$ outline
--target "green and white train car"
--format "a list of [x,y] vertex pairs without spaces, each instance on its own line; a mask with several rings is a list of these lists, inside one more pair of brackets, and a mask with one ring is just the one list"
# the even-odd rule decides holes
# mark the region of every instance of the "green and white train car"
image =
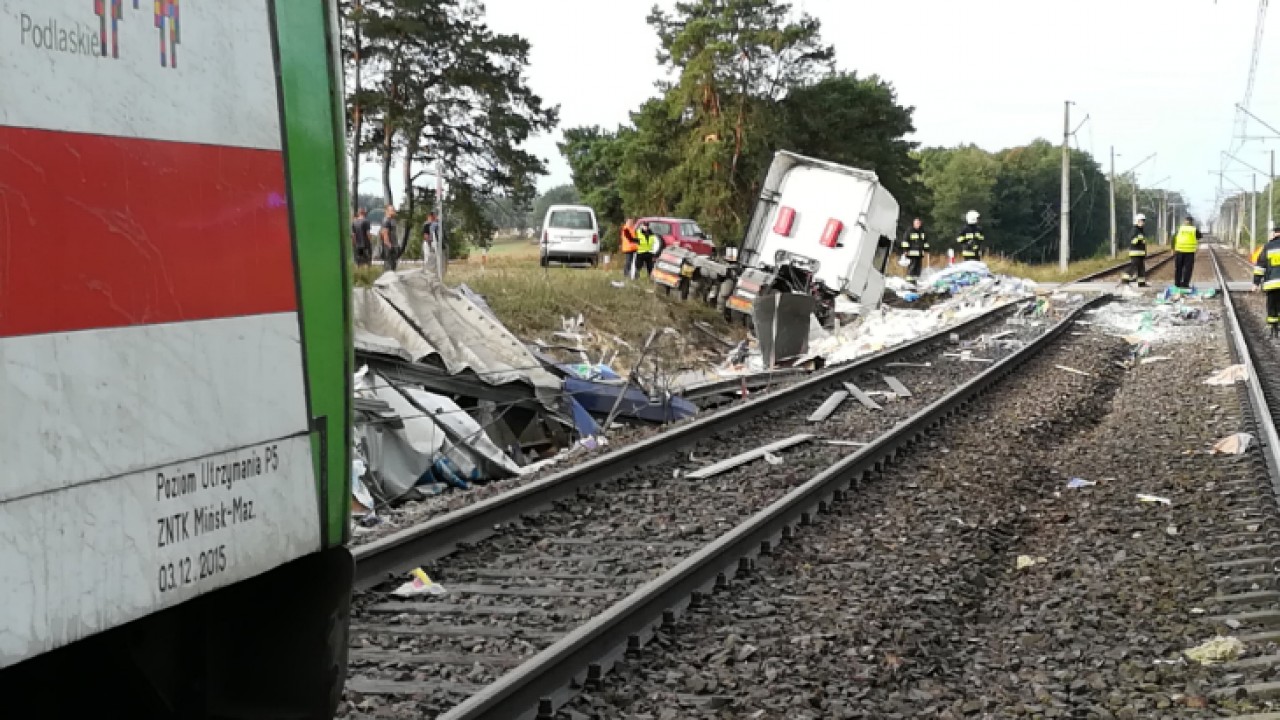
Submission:
[[352,564],[348,550],[351,343],[342,92],[336,8],[330,0],[0,0],[0,688],[6,688],[3,717],[40,717],[311,718],[331,717],[344,681]]

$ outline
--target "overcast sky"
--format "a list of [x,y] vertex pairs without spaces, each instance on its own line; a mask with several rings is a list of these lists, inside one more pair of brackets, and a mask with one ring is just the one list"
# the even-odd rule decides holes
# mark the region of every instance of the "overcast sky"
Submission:
[[[1171,177],[1164,186],[1188,192],[1200,213],[1210,210],[1217,189],[1220,152],[1228,147],[1233,133],[1234,104],[1243,97],[1257,9],[1257,0],[835,0],[794,0],[794,6],[820,18],[825,40],[835,45],[839,67],[864,75],[877,74],[895,85],[901,102],[915,107],[916,141],[930,146],[973,142],[991,151],[1043,137],[1061,142],[1064,99],[1075,101],[1073,125],[1090,116],[1077,137],[1079,145],[1105,163],[1111,144],[1117,147],[1119,173],[1155,151],[1159,157],[1143,166],[1138,180],[1152,183]],[[645,22],[652,0],[486,0],[493,29],[525,35],[533,45],[528,76],[534,90],[561,109],[561,127],[625,124],[629,112],[651,95],[662,72],[655,59],[656,38]],[[1280,128],[1280,39],[1274,32],[1264,42],[1252,108],[1263,119]],[[556,149],[559,131],[532,143],[532,150],[546,159],[552,173],[540,183],[544,188],[569,181],[569,171]],[[1256,142],[1245,147],[1242,159],[1266,170],[1268,147]],[[1270,13],[1268,28],[1280,30],[1279,7]],[[1240,169],[1234,180],[1248,187],[1250,171]],[[1266,132],[1252,123],[1253,135]]]

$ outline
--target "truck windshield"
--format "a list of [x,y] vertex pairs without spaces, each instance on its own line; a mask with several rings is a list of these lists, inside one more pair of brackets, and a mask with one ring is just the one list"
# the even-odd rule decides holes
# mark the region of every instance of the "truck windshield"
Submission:
[[551,213],[549,227],[560,229],[589,230],[593,229],[591,213],[580,210],[559,210]]
[[877,246],[876,253],[873,258],[873,267],[883,274],[886,268],[892,245],[891,239],[882,235],[879,239]]

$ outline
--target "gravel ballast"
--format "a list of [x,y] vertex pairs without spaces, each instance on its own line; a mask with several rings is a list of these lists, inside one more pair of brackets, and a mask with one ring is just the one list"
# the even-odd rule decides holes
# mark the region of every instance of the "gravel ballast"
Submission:
[[[1131,347],[1103,320],[1069,335],[901,458],[891,469],[852,492],[851,499],[757,563],[757,568],[662,632],[653,643],[560,712],[561,718],[897,718],[942,717],[1096,718],[1213,717],[1248,708],[1210,694],[1225,681],[1223,671],[1190,663],[1182,652],[1213,637],[1217,630],[1202,617],[1217,591],[1210,553],[1232,518],[1227,484],[1238,477],[1240,459],[1208,455],[1209,445],[1243,427],[1237,390],[1202,385],[1209,375],[1230,363],[1217,319],[1168,332],[1149,353],[1173,359],[1127,367]],[[1107,309],[1107,313],[1145,312],[1139,302]],[[1097,484],[1069,490],[1072,477]],[[1140,494],[1168,500],[1142,503]]]

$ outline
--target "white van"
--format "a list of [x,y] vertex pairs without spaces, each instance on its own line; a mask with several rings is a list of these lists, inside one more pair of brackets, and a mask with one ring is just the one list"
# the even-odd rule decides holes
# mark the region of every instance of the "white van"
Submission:
[[600,246],[599,225],[592,207],[580,205],[553,205],[548,210],[544,219],[540,245],[542,267],[553,261],[566,262],[589,262],[593,267],[598,263]]

